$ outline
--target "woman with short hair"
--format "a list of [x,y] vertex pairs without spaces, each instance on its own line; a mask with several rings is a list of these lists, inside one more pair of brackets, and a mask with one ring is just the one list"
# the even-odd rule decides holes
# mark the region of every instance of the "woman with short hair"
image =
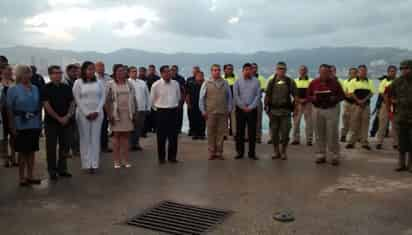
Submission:
[[[13,87],[9,88],[7,96],[7,105],[9,113],[9,117],[11,132],[15,137],[15,150],[18,154],[19,164],[19,170],[20,186],[28,186],[34,184],[41,184],[40,180],[33,177],[35,158],[35,152],[39,150],[39,140],[41,129],[41,120],[40,116],[41,108],[40,93],[38,88],[31,84],[32,71],[29,66],[23,65],[16,65],[15,72],[17,85]],[[27,178],[25,172],[27,169]]]
[[100,141],[101,129],[103,118],[103,108],[105,101],[105,89],[104,84],[95,78],[95,64],[86,60],[81,67],[81,79],[76,80],[73,86],[73,93],[76,104],[77,105],[76,116],[79,132],[80,142],[80,152],[82,168],[88,170],[90,174],[94,174],[99,167],[100,149]]
[[135,99],[135,93],[134,86],[128,81],[127,76],[128,78],[126,67],[120,64],[118,64],[113,66],[113,80],[108,83],[108,93],[106,106],[106,110],[113,134],[113,145],[114,167],[116,169],[120,168],[122,165],[127,168],[131,168],[131,165],[128,161],[129,141],[129,137],[134,128],[133,120],[137,112],[137,107]]

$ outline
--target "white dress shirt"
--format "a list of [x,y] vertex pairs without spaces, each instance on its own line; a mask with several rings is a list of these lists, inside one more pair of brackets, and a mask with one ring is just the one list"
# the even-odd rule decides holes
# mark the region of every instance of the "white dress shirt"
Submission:
[[154,108],[177,108],[181,99],[181,95],[179,83],[174,80],[170,80],[169,82],[165,82],[162,78],[153,84],[151,91],[151,101]]
[[148,88],[146,83],[140,79],[135,79],[129,78],[130,83],[133,85],[135,92],[135,96],[137,104],[138,111],[150,111],[151,107],[150,96]]

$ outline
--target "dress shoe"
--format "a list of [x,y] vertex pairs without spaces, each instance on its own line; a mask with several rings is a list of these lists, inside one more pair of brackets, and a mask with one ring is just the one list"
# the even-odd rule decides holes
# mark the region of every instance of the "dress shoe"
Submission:
[[346,147],[346,149],[354,149],[354,145],[352,144],[347,144]]
[[59,173],[59,176],[65,178],[72,178],[72,174],[71,174],[67,172],[66,172]]
[[409,170],[405,167],[399,167],[394,170],[397,172],[401,172]]
[[52,175],[51,173],[49,178],[51,179],[49,180],[56,181],[58,180],[58,177],[56,173],[52,173]]
[[295,141],[292,142],[291,145],[300,145],[300,142],[295,140]]

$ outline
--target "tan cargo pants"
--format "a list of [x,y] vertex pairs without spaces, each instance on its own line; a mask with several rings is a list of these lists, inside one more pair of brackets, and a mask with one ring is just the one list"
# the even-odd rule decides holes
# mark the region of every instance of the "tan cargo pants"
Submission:
[[[389,116],[388,111],[386,105],[383,104],[381,107],[379,114],[379,127],[377,135],[377,144],[383,144],[384,140],[388,127],[389,120]],[[391,129],[391,133],[390,134],[393,138],[393,145],[398,145],[398,137],[395,126],[394,126],[392,122]]]
[[293,117],[293,141],[297,141],[300,142],[300,126],[302,118],[303,117],[304,117],[305,123],[305,131],[306,141],[308,142],[312,142],[313,138],[313,117],[312,110],[313,105],[311,103],[307,103],[305,104],[299,104],[295,113]]
[[207,127],[208,143],[209,154],[213,156],[222,156],[223,152],[223,149],[224,137],[227,133],[227,126],[228,124],[227,119],[228,119],[227,115],[221,114],[209,114],[206,123]]
[[328,151],[331,153],[334,159],[338,159],[340,154],[339,135],[339,108],[337,105],[336,107],[327,109],[322,109],[314,107],[313,109],[313,113],[315,128],[315,140],[316,154],[325,157]]
[[359,139],[362,145],[369,145],[368,138],[368,134],[370,118],[370,105],[365,105],[367,106],[362,107],[358,105],[353,105],[353,111],[351,116],[350,133],[350,137],[349,144],[351,144],[355,145]]

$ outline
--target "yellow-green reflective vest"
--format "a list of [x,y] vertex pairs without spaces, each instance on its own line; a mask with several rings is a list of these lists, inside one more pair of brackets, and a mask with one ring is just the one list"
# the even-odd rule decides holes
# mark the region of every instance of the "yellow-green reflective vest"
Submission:
[[237,79],[236,75],[234,75],[231,77],[225,77],[225,75],[224,75],[221,77],[227,81],[229,86],[233,86],[235,82]]
[[258,79],[260,86],[261,90],[266,90],[267,84],[266,80],[262,75],[258,75],[257,79]]
[[382,80],[379,85],[379,92],[380,94],[384,94],[385,91],[387,87],[391,85],[393,80],[393,79],[390,80],[386,78]]

